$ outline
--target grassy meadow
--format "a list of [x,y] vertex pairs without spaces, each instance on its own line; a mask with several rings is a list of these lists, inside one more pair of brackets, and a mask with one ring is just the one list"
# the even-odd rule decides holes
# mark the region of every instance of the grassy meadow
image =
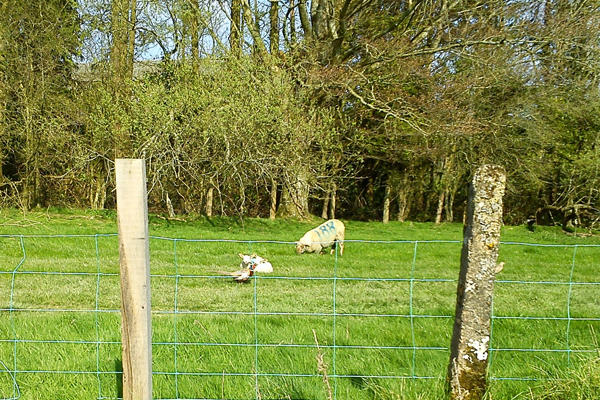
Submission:
[[[150,216],[150,236],[153,337],[153,378],[155,399],[439,399],[445,397],[445,377],[449,356],[462,235],[461,224],[346,222],[345,255],[295,254],[293,242],[321,221],[304,222],[277,220],[188,217],[187,221]],[[40,210],[23,215],[13,210],[0,210],[0,399],[111,399],[121,397],[120,298],[116,213],[66,210]],[[600,399],[599,333],[600,329],[600,246],[600,236],[584,232],[568,235],[558,228],[538,227],[533,233],[521,226],[503,228],[499,258],[506,266],[497,276],[491,349],[488,399]],[[254,252],[272,261],[274,272],[240,284],[214,271],[238,269],[240,253]]]

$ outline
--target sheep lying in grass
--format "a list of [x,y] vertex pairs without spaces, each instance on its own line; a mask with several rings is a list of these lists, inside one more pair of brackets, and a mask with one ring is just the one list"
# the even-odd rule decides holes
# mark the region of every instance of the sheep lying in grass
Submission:
[[345,227],[343,223],[335,218],[327,221],[316,228],[309,231],[297,242],[296,247],[297,254],[301,254],[307,252],[314,252],[321,253],[324,248],[332,247],[330,254],[333,254],[336,246],[339,244],[339,254],[343,255],[344,245]]
[[273,268],[271,263],[267,260],[255,254],[249,255],[245,255],[241,253],[237,254],[243,259],[240,264],[240,268],[248,268],[253,270],[254,272],[269,273],[273,272]]
[[256,272],[263,273],[271,273],[273,270],[272,264],[267,260],[255,254],[249,255],[245,255],[239,252],[238,256],[239,255],[242,260],[240,264],[240,269],[234,272],[220,271],[216,271],[221,274],[224,275],[232,276],[236,281],[241,282],[247,282],[252,275]]

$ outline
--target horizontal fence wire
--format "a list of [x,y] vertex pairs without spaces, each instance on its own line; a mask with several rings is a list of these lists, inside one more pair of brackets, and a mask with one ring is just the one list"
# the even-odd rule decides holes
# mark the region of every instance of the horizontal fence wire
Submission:
[[[345,240],[346,246],[385,246],[385,251],[400,246],[410,246],[403,250],[404,276],[394,276],[383,269],[385,276],[355,276],[347,269],[339,270],[349,255],[305,259],[333,266],[327,276],[320,270],[297,276],[290,267],[290,275],[255,275],[248,286],[220,288],[220,294],[228,294],[224,290],[250,289],[250,302],[240,304],[242,309],[195,309],[188,299],[191,286],[200,292],[231,279],[227,276],[214,275],[212,269],[223,266],[222,252],[230,252],[232,247],[240,246],[249,252],[267,250],[274,253],[272,260],[277,273],[276,256],[289,252],[295,242],[203,239],[187,239],[151,237],[151,249],[160,248],[152,257],[151,282],[171,282],[167,290],[173,290],[170,308],[164,300],[155,308],[153,299],[153,324],[161,323],[167,327],[153,328],[154,359],[170,360],[154,365],[153,377],[167,380],[174,388],[172,393],[158,398],[183,398],[206,399],[210,397],[187,397],[189,378],[247,378],[253,381],[253,394],[247,398],[265,398],[260,390],[265,378],[308,378],[333,380],[332,398],[342,398],[340,380],[445,380],[446,366],[438,362],[433,370],[419,365],[423,354],[438,353],[448,361],[457,280],[461,242],[444,240],[426,241],[404,240],[392,241]],[[120,398],[120,394],[108,390],[106,378],[122,374],[117,362],[120,352],[120,309],[113,299],[120,294],[106,291],[118,288],[118,253],[115,234],[93,235],[0,235],[0,240],[12,241],[13,251],[4,261],[13,260],[14,267],[5,267],[0,271],[3,287],[9,288],[8,307],[0,306],[1,335],[0,342],[0,393],[5,400],[21,398],[20,382],[27,382],[27,376],[42,374],[95,376],[98,399]],[[540,355],[566,355],[569,367],[574,355],[598,355],[597,345],[585,346],[589,341],[582,328],[573,324],[587,323],[592,330],[600,320],[593,299],[598,298],[599,277],[592,260],[598,260],[600,245],[566,245],[501,242],[501,258],[506,253],[524,253],[526,257],[514,258],[529,263],[524,269],[504,280],[502,271],[497,279],[493,303],[492,332],[490,339],[489,379],[493,381],[540,381],[549,377],[538,374],[511,376],[513,369],[507,359],[524,354],[531,363]],[[309,311],[269,309],[262,300],[272,295],[268,290],[278,283],[329,285],[330,304]],[[393,289],[404,288],[406,312],[373,312],[374,306],[362,312],[348,310],[344,285],[390,285]],[[408,321],[404,343],[345,343],[342,321],[356,319],[365,324],[369,321]],[[287,317],[299,326],[302,318],[325,319],[328,332],[320,343],[314,330],[314,343],[288,343],[284,340],[269,342],[264,339],[266,318]],[[262,353],[284,349],[315,352],[327,351],[330,370],[274,372]],[[347,352],[371,351],[386,356],[408,352],[406,373],[350,373],[344,364],[349,360]],[[94,361],[81,368],[74,359],[64,364],[71,367],[35,368],[25,359],[34,348],[43,359],[43,350],[49,346],[59,346],[49,354],[69,352],[68,346],[88,346],[94,351]],[[232,360],[230,370],[196,371],[190,369],[190,351],[198,354],[211,349],[229,352],[233,349],[252,351],[244,367],[236,368]],[[203,318],[192,322],[200,333],[203,329],[204,317],[234,319],[250,331],[238,334],[240,340],[189,340],[189,318]],[[93,307],[85,307],[86,301],[66,308],[64,302],[43,298],[43,285],[56,278],[64,278],[74,285],[93,285]],[[80,259],[64,265],[43,259],[46,249],[51,249],[53,240],[88,241],[89,248],[78,246],[87,259],[82,269]],[[45,337],[44,328],[53,336],[53,314],[63,324],[64,316],[85,319],[87,314],[93,317],[90,330],[83,333],[79,339]],[[449,260],[421,259],[433,251],[429,246],[449,245],[454,256],[452,276],[444,272],[443,277],[422,275],[441,273],[442,268],[427,268],[425,264],[447,265]],[[454,298],[446,293],[447,303],[429,310],[443,309],[447,312],[422,312],[422,291],[430,296],[436,295],[437,284],[450,285]],[[521,331],[527,323],[538,324],[555,336],[517,342],[509,333]],[[448,321],[441,333],[440,345],[419,345],[433,325],[423,324],[427,321]],[[558,294],[564,297],[565,307],[560,316],[552,307],[537,312],[534,306]],[[532,301],[513,310],[506,300],[513,294]],[[210,268],[199,268],[189,260],[199,257],[205,260],[213,257]],[[49,326],[34,326],[39,315],[50,315]],[[546,276],[535,268],[547,263],[553,265]],[[569,252],[568,263],[552,260],[563,256],[565,251]],[[39,283],[41,287],[31,300],[29,290],[34,291]],[[562,251],[546,255],[542,252],[550,250]],[[552,288],[550,294],[544,294],[544,288]],[[208,245],[218,246],[213,249],[204,249]],[[590,254],[578,255],[583,249]],[[393,266],[398,260],[387,260]],[[114,363],[107,365],[106,356]],[[516,275],[527,279],[511,279]],[[279,319],[268,322],[278,325]]]

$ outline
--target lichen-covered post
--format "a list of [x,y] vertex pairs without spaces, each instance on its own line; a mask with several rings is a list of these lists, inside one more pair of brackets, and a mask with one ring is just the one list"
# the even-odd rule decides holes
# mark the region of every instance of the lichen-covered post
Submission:
[[500,166],[484,165],[476,171],[470,188],[461,259],[461,267],[458,284],[456,310],[449,369],[449,387],[452,400],[473,400],[482,398],[486,388],[486,373],[488,362],[488,352],[490,337],[491,308],[494,282],[496,273],[501,268],[497,264],[503,208],[502,199],[505,190],[506,176],[504,169]]

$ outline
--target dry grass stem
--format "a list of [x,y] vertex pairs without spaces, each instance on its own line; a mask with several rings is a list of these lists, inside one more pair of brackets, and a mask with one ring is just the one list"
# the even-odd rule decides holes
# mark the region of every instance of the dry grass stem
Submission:
[[324,361],[322,352],[321,352],[316,333],[315,329],[312,329],[315,341],[317,348],[317,357],[316,355],[318,372],[323,375],[323,380],[325,384],[327,390],[328,400],[333,400],[333,395],[332,390],[327,372],[327,366]]

